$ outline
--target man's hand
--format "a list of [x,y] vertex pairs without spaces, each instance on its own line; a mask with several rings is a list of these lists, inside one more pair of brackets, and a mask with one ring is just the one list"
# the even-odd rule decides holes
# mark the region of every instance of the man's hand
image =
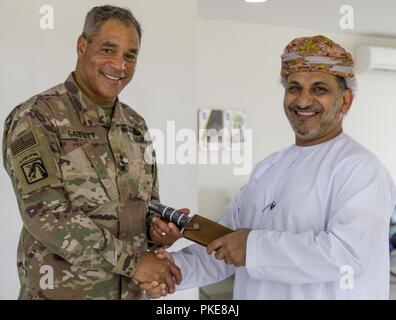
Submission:
[[[168,288],[165,283],[161,283],[161,284],[156,281],[152,281],[151,283],[137,283],[134,280],[135,284],[138,284],[141,289],[145,290],[148,296],[153,299],[157,299],[161,297],[165,297],[168,293]],[[166,259],[167,259],[173,263],[174,263],[174,260],[170,253],[164,250],[165,249],[160,249],[155,251],[156,257],[161,260]]]
[[246,250],[247,240],[250,229],[239,229],[232,233],[226,235],[213,241],[207,247],[207,251],[209,255],[216,251],[215,255],[216,259],[224,260],[226,264],[231,264],[237,267],[246,266]]
[[158,284],[158,282],[154,281],[150,283],[142,283],[138,286],[142,289],[145,290],[146,293],[150,298],[155,299],[159,299],[157,298],[165,297],[168,293],[168,292],[166,284]]
[[[150,231],[151,240],[158,245],[165,246],[171,246],[174,242],[182,237],[182,234],[178,228],[174,223],[170,222],[165,222],[158,217],[154,217],[151,222]],[[188,215],[191,211],[187,208],[179,209],[184,215]]]
[[171,261],[167,259],[158,259],[154,253],[145,252],[138,263],[137,269],[133,277],[134,282],[143,283],[150,283],[152,284],[154,280],[159,284],[166,284],[169,293],[175,292],[175,284],[179,284],[181,281],[181,272],[179,268]]

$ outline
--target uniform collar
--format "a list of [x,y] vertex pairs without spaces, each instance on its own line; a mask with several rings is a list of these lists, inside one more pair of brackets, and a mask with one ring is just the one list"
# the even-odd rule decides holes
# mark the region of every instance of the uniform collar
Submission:
[[136,120],[127,112],[127,107],[122,104],[117,97],[114,108],[113,119],[111,120],[105,115],[104,111],[83,92],[78,85],[74,77],[74,73],[71,73],[64,83],[66,89],[79,116],[82,125],[89,127],[101,125],[102,126],[110,127],[110,125],[116,125],[127,124],[132,125],[136,123]]

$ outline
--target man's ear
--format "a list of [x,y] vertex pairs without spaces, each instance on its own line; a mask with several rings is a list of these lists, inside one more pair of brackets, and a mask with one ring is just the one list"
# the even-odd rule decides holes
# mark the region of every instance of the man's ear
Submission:
[[77,46],[77,50],[78,58],[83,58],[85,54],[87,45],[87,40],[81,35],[78,39]]
[[343,91],[342,96],[342,100],[341,111],[343,114],[347,114],[352,104],[353,100],[353,95],[351,90],[349,89],[347,89]]

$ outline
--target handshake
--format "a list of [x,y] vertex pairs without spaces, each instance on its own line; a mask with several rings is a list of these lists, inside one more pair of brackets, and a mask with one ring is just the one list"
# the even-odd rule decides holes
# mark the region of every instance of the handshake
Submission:
[[[184,236],[186,238],[206,247],[206,250],[209,255],[215,252],[215,259],[222,260],[227,264],[231,264],[237,267],[244,266],[246,258],[246,243],[248,234],[250,230],[246,229],[242,229],[235,231],[216,223],[197,214],[191,217],[187,217],[191,210],[185,208],[178,210],[165,206],[154,200],[151,200],[149,206],[150,210],[158,214],[153,219],[149,230],[151,238],[156,244],[165,247],[172,245],[175,241]],[[165,296],[169,293],[174,293],[176,289],[176,284],[180,284],[182,280],[182,276],[180,268],[176,265],[171,255],[162,248],[153,252],[147,252],[142,255],[138,264],[134,275],[132,281],[147,293],[150,298],[158,298]]]
[[[153,252],[145,252],[141,257],[137,266],[136,271],[132,279],[133,282],[146,292],[149,297],[155,299],[165,296],[169,293],[174,293],[176,289],[176,284],[180,284],[182,277],[180,268],[176,266],[170,254],[162,248]],[[161,205],[155,201],[151,201],[149,206],[151,210],[157,213],[152,219],[149,232],[152,241],[157,245],[164,247],[168,247],[183,236],[181,230],[170,220],[165,221],[161,219],[161,215],[157,211],[159,210],[153,210],[152,205]],[[190,212],[186,207],[177,211],[179,215],[188,216]]]
[[160,249],[153,252],[148,252],[144,253],[139,262],[134,276],[132,279],[133,282],[146,292],[149,297],[156,299],[165,296],[169,293],[174,293],[176,289],[176,284],[180,284],[181,280],[182,280],[181,271],[175,264],[170,254],[163,249]]

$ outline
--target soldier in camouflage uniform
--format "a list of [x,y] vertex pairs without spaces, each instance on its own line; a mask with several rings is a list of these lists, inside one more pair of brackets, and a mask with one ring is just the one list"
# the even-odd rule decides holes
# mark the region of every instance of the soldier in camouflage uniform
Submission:
[[88,14],[83,33],[78,40],[78,60],[75,72],[70,75],[64,83],[33,97],[13,110],[6,120],[3,143],[3,154],[5,167],[12,180],[23,222],[18,251],[18,268],[21,284],[20,299],[146,299],[146,294],[138,287],[137,282],[150,282],[166,284],[171,291],[181,278],[179,269],[170,261],[157,259],[154,253],[147,252],[149,235],[161,245],[170,244],[180,235],[176,233],[165,237],[163,232],[148,228],[147,204],[150,199],[159,197],[156,161],[147,161],[153,154],[144,119],[129,107],[118,100],[117,95],[133,78],[141,35],[140,26],[129,11],[111,6],[93,8]]

